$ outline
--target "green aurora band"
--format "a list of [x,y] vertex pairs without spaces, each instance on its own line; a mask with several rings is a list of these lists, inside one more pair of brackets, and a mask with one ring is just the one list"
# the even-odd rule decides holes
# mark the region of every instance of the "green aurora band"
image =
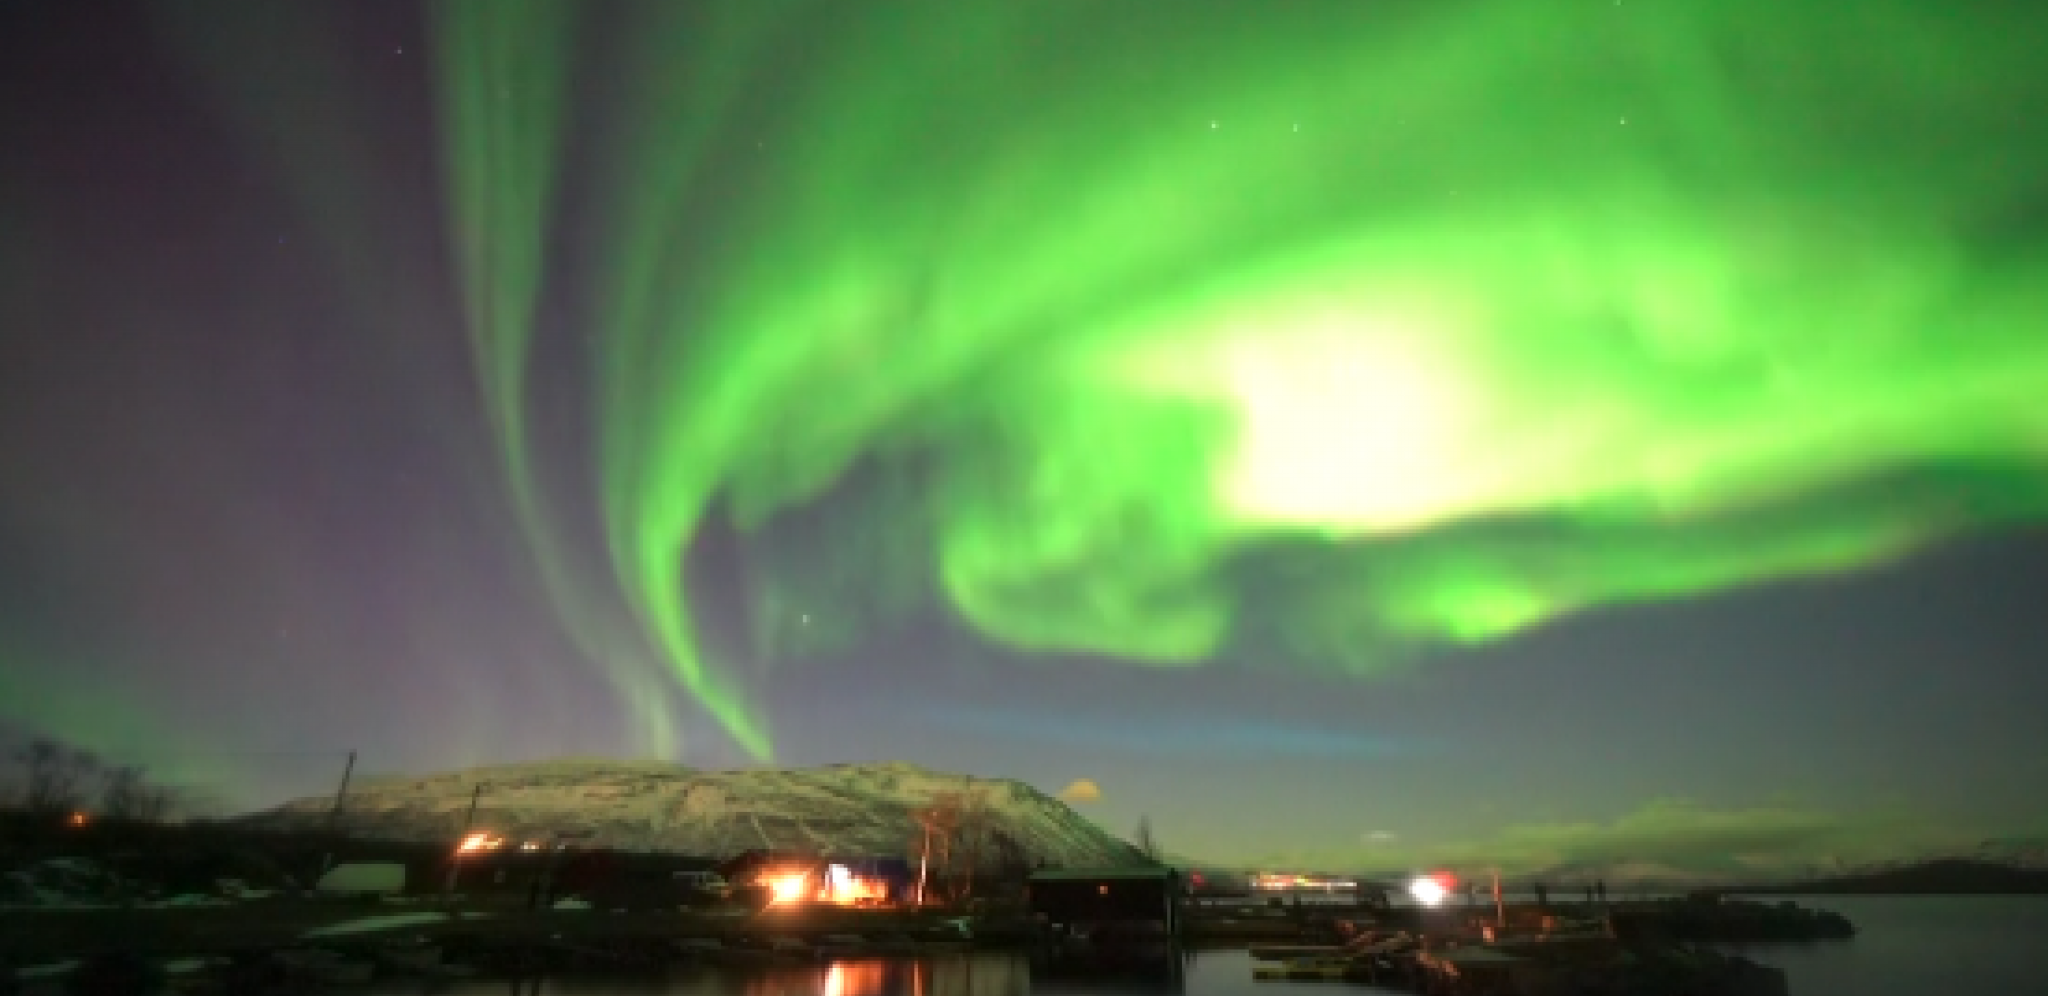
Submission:
[[[618,583],[674,680],[754,756],[773,753],[743,667],[708,659],[682,565],[689,544],[721,509],[748,532],[824,497],[863,465],[917,467],[911,499],[844,521],[846,557],[926,550],[916,564],[870,563],[873,577],[923,571],[977,630],[1007,645],[1190,666],[1249,642],[1364,674],[1418,645],[1493,641],[1576,610],[1868,566],[1950,536],[2048,512],[2041,457],[2048,440],[2048,252],[2009,221],[2040,200],[2047,87],[2023,4],[1726,0],[1712,4],[1474,0],[1456,3],[656,2],[606,26],[618,50],[597,64],[567,2],[459,0],[437,7],[437,64],[456,238],[478,360],[529,533],[556,560],[525,422],[536,313],[550,269],[570,256],[598,276],[578,332],[593,338],[602,514]],[[572,232],[552,219],[570,153],[604,175],[588,183],[603,218]],[[925,541],[894,547],[862,540],[890,517],[918,522]],[[568,93],[596,78],[607,104],[572,121]],[[567,616],[588,617],[565,573],[544,567]]]

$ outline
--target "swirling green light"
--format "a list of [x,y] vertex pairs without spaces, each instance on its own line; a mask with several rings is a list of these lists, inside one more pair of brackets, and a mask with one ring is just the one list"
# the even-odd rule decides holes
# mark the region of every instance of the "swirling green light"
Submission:
[[[862,461],[916,460],[928,479],[914,508],[932,533],[930,571],[961,615],[1004,642],[1185,665],[1264,625],[1304,654],[1364,666],[1391,643],[1494,640],[1575,609],[1868,565],[1964,529],[2041,514],[2048,272],[2040,243],[2016,244],[1987,225],[2035,192],[2042,137],[2028,110],[2048,99],[2015,7],[1877,2],[1303,4],[897,3],[733,2],[644,6],[603,68],[599,244],[586,247],[603,275],[587,324],[599,345],[600,483],[612,562],[638,616],[683,686],[757,756],[772,748],[741,673],[701,656],[681,555],[721,501],[747,529],[823,495]],[[557,70],[570,56],[551,4],[451,3],[442,36],[456,214],[484,375],[516,469],[525,457],[518,411],[559,123]],[[1230,565],[1303,548],[1325,565],[1289,604],[1245,589]],[[1989,485],[1937,492],[1855,490],[1875,474],[1932,462],[1964,464]]]

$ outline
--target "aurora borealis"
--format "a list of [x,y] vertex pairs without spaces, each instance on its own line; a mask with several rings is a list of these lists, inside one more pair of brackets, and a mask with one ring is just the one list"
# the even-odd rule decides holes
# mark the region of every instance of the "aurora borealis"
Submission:
[[[59,724],[86,741],[242,755],[310,727],[327,747],[382,741],[392,768],[582,750],[737,763],[900,755],[942,767],[1013,764],[1034,781],[1137,785],[1282,766],[1400,763],[1421,783],[1585,782],[1492,823],[1669,814],[1677,797],[1727,809],[1786,792],[1826,809],[1958,809],[1986,825],[2042,817],[1997,789],[2048,773],[2048,736],[2016,711],[2044,695],[2038,623],[2016,592],[2048,571],[2048,231],[2042,228],[2048,94],[2025,4],[1801,3],[1130,3],[454,0],[445,3],[141,4],[122,16],[16,12],[23,53],[5,109],[36,153],[0,168],[0,310],[10,335],[0,509],[15,605],[0,620],[10,720]],[[1789,776],[1713,729],[1669,730],[1690,700],[1780,697],[1730,722],[1812,769]],[[1335,849],[1398,819],[1321,804],[1287,847]],[[1163,787],[1144,807],[1216,852],[1230,823]],[[1481,759],[1544,743],[1559,736],[1573,773],[1475,775]],[[199,721],[225,687],[300,718]],[[1917,707],[1916,760],[1876,760]],[[1940,780],[1947,763],[1984,771],[1973,796]],[[186,591],[178,564],[207,563],[216,591]]]
[[[1796,572],[1864,566],[1960,528],[2042,510],[2039,315],[2048,270],[1977,274],[1955,224],[2025,192],[2026,177],[1955,192],[1912,183],[1912,173],[1968,168],[1900,131],[1815,138],[1831,108],[1782,103],[1744,68],[1799,53],[1805,84],[1936,121],[2002,96],[1963,33],[1880,7],[1860,27],[1885,40],[1936,31],[1931,49],[1828,50],[1833,14],[1780,14],[1769,50],[1720,52],[1753,24],[1734,13],[1481,6],[1438,23],[1370,25],[1347,3],[1248,17],[1235,9],[894,5],[850,15],[821,6],[730,5],[649,14],[618,69],[615,180],[598,196],[596,302],[581,319],[597,342],[599,468],[611,564],[674,674],[751,753],[768,756],[771,742],[733,679],[696,644],[680,557],[721,497],[744,530],[831,487],[856,460],[927,461],[925,507],[883,511],[925,518],[939,587],[961,615],[995,640],[1177,665],[1203,661],[1227,640],[1240,599],[1219,570],[1239,550],[1304,535],[1346,544],[1375,576],[1276,624],[1283,632],[1327,632],[1311,653],[1368,667],[1384,638],[1497,639],[1584,604],[1688,594]],[[439,7],[448,155],[472,326],[515,476],[528,464],[522,386],[546,256],[572,18],[561,3]],[[1948,459],[2020,463],[1981,514],[1945,515],[1917,494],[1800,515],[1781,506],[1901,464]],[[1478,519],[1556,518],[1560,538],[1422,543],[1389,557],[1373,541]],[[752,109],[731,89],[801,31],[804,68],[773,106]],[[734,131],[755,138],[742,187],[711,202],[691,189]],[[1583,44],[1504,48],[1453,74],[1444,55],[1470,37],[1586,39]],[[678,231],[719,230],[715,260],[667,261]],[[1740,545],[1696,536],[1766,516]],[[2008,139],[2017,132],[1988,109],[1979,127]],[[1517,106],[1487,100],[1515,80]]]

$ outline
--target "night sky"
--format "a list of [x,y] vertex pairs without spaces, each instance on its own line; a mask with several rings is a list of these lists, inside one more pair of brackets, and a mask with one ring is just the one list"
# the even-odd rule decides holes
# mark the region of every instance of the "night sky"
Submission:
[[1092,781],[1078,808],[1120,833],[1146,816],[1167,850],[1206,859],[1381,867],[1440,860],[1764,868],[2048,830],[2048,146],[2040,20],[2029,2],[1642,2],[783,2],[15,2],[0,10],[0,717],[138,763],[238,807],[329,790],[349,749],[374,773],[564,756],[664,757],[709,767],[896,759],[1060,789]]

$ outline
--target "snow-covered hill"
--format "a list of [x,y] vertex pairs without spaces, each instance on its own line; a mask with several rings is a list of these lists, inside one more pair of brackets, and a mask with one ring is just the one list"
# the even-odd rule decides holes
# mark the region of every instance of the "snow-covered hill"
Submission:
[[1939,862],[1967,862],[2005,867],[2025,871],[2048,871],[2048,838],[2000,838],[1983,840],[1971,845],[1921,848],[1883,860],[1871,861],[1836,860],[1818,863],[1807,871],[1807,877],[1846,877],[1888,873]]
[[1809,857],[1796,862],[1748,861],[1736,856],[1717,860],[1696,860],[1683,866],[1636,861],[1595,862],[1555,867],[1527,879],[1575,883],[1600,880],[1636,888],[1689,888],[1723,886],[1754,886],[1857,879],[1906,873],[1938,865],[1976,865],[2020,871],[2048,871],[2048,840],[2033,838],[1990,839],[1970,846],[1921,849],[1878,862],[1837,857]]
[[2034,871],[2048,870],[2048,839],[2028,838],[1987,840],[1981,843],[1971,853],[1957,856],[1972,860]]
[[1638,860],[1617,860],[1608,862],[1583,862],[1549,868],[1539,873],[1520,876],[1517,884],[1524,886],[1543,883],[1566,890],[1576,889],[1588,883],[1600,882],[1615,888],[1646,890],[1695,888],[1723,883],[1739,879],[1722,868],[1684,867],[1668,863]]
[[[350,833],[401,840],[456,841],[476,787],[482,784],[473,827],[515,840],[544,839],[558,832],[589,832],[595,845],[720,857],[758,848],[807,851],[827,855],[885,855],[914,853],[920,834],[916,814],[944,793],[975,793],[981,801],[982,860],[998,861],[1008,840],[1020,858],[1057,867],[1132,863],[1138,859],[1135,849],[1074,812],[1067,805],[1021,782],[939,772],[904,763],[851,764],[802,769],[702,770],[665,762],[554,761],[478,768],[423,776],[370,779],[350,788],[340,822]],[[246,818],[253,825],[284,828],[325,826],[333,798],[305,798]]]

